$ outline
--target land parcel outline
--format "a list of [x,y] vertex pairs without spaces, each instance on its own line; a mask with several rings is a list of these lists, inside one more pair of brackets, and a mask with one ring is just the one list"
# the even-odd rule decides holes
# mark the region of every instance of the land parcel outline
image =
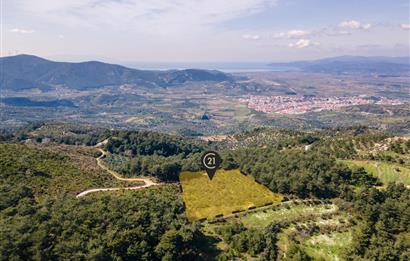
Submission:
[[256,182],[253,177],[244,175],[238,170],[218,170],[214,178],[210,181],[205,171],[201,172],[182,172],[180,175],[180,181],[183,191],[182,196],[185,203],[187,218],[192,221],[207,219],[228,215],[238,211],[243,211],[248,209],[282,201],[283,197],[270,191],[268,188]]

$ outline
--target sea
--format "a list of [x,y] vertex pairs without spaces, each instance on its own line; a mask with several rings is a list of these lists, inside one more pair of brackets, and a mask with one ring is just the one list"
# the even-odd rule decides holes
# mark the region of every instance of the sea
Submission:
[[255,72],[284,71],[288,71],[294,69],[289,67],[284,67],[272,66],[267,63],[151,63],[153,62],[145,63],[127,63],[122,65],[132,68],[144,70],[157,70],[161,71],[172,70],[193,69],[214,70],[218,70],[227,73],[240,73]]

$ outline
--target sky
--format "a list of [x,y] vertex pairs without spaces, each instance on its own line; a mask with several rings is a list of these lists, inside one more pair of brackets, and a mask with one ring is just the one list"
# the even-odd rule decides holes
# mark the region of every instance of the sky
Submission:
[[80,61],[85,60],[101,60],[115,62],[276,62],[313,59],[343,55],[384,56],[410,56],[410,8],[408,0],[157,0],[1,0],[1,56],[6,56],[25,53],[36,55],[56,60]]

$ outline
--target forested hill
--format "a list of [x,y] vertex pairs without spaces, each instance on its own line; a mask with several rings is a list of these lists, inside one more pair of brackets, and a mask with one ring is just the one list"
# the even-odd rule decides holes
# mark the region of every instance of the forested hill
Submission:
[[[410,138],[391,136],[365,128],[340,129],[309,133],[262,129],[236,135],[236,146],[229,146],[221,142],[204,142],[160,133],[131,130],[110,130],[88,126],[48,123],[28,126],[17,131],[0,133],[0,221],[2,225],[0,236],[0,260],[216,260],[240,260],[250,258],[261,260],[281,260],[282,256],[294,260],[332,260],[332,256],[340,260],[408,260],[410,256],[409,233],[410,190],[408,186],[410,169]],[[275,205],[254,209],[237,216],[226,217],[221,221],[192,222],[187,219],[185,199],[178,185],[179,173],[201,171],[200,156],[207,149],[218,149],[223,159],[221,169],[237,169],[273,192],[282,194],[286,201]],[[161,182],[158,186],[138,190],[104,191],[78,198],[78,193],[91,188],[108,188],[130,186],[108,174],[95,159],[100,151],[92,145],[99,143],[108,153],[103,160],[107,167],[126,177],[147,176]],[[373,168],[352,167],[345,162],[374,163],[384,168],[382,174],[391,178],[387,183]],[[326,242],[337,242],[326,249]],[[220,188],[229,190],[229,185]],[[325,242],[316,239],[325,238]]]
[[214,71],[193,69],[162,71],[153,71],[133,69],[118,65],[92,61],[77,63],[61,62],[57,62],[30,55],[19,55],[15,56],[0,58],[0,62],[2,65],[2,78],[0,83],[0,87],[6,89],[26,89],[33,88],[48,89],[54,86],[60,85],[78,89],[94,88],[113,85],[132,84],[136,84],[146,86],[154,86],[164,87],[176,85],[191,81],[231,81],[232,77],[219,71]]

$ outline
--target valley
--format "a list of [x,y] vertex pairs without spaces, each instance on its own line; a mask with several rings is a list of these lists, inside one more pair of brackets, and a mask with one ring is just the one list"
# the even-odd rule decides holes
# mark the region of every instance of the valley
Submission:
[[[57,78],[60,82],[41,82],[49,87],[34,83],[26,88],[14,88],[14,84],[19,78],[3,83],[0,102],[2,110],[0,117],[3,127],[10,128],[20,127],[29,122],[48,120],[91,124],[103,127],[111,127],[153,130],[191,136],[230,134],[260,126],[266,126],[300,130],[314,130],[338,126],[350,126],[353,121],[358,125],[370,126],[401,135],[408,134],[410,111],[408,74],[402,73],[397,75],[367,74],[338,74],[312,73],[292,71],[284,72],[226,73],[202,70],[173,72],[140,71],[114,65],[86,63],[71,63],[71,68],[84,68],[108,73],[117,70],[124,70],[131,75],[119,77],[115,84],[104,78],[99,86],[94,86],[98,76],[93,73],[85,73],[81,79],[81,88],[70,80],[64,82],[64,78]],[[8,59],[18,64],[21,59],[28,64],[37,61],[38,57],[16,56]],[[55,62],[41,60],[46,66],[53,66]],[[268,101],[275,97],[282,97],[282,102]],[[44,77],[39,68],[39,76],[42,81]],[[148,77],[141,81],[139,77]],[[38,81],[30,77],[29,81]],[[15,73],[12,66],[10,72]]]
[[410,25],[409,0],[380,1],[226,0],[73,0],[0,0],[0,261],[387,261],[410,261]]
[[[387,260],[405,260],[410,256],[408,216],[402,214],[409,210],[410,131],[410,116],[408,75],[404,72],[395,74],[342,72],[334,73],[320,71],[315,67],[304,70],[227,73],[205,70],[143,71],[100,62],[60,63],[29,56],[8,57],[7,77],[1,82],[0,183],[0,219],[3,225],[0,240],[0,251],[5,259],[27,260],[32,255],[34,259],[127,260]],[[214,150],[221,154],[222,164],[210,181],[199,161],[206,150]],[[22,76],[16,72],[23,69],[33,72]],[[99,77],[96,71],[112,77]],[[34,62],[36,70],[27,66]]]

